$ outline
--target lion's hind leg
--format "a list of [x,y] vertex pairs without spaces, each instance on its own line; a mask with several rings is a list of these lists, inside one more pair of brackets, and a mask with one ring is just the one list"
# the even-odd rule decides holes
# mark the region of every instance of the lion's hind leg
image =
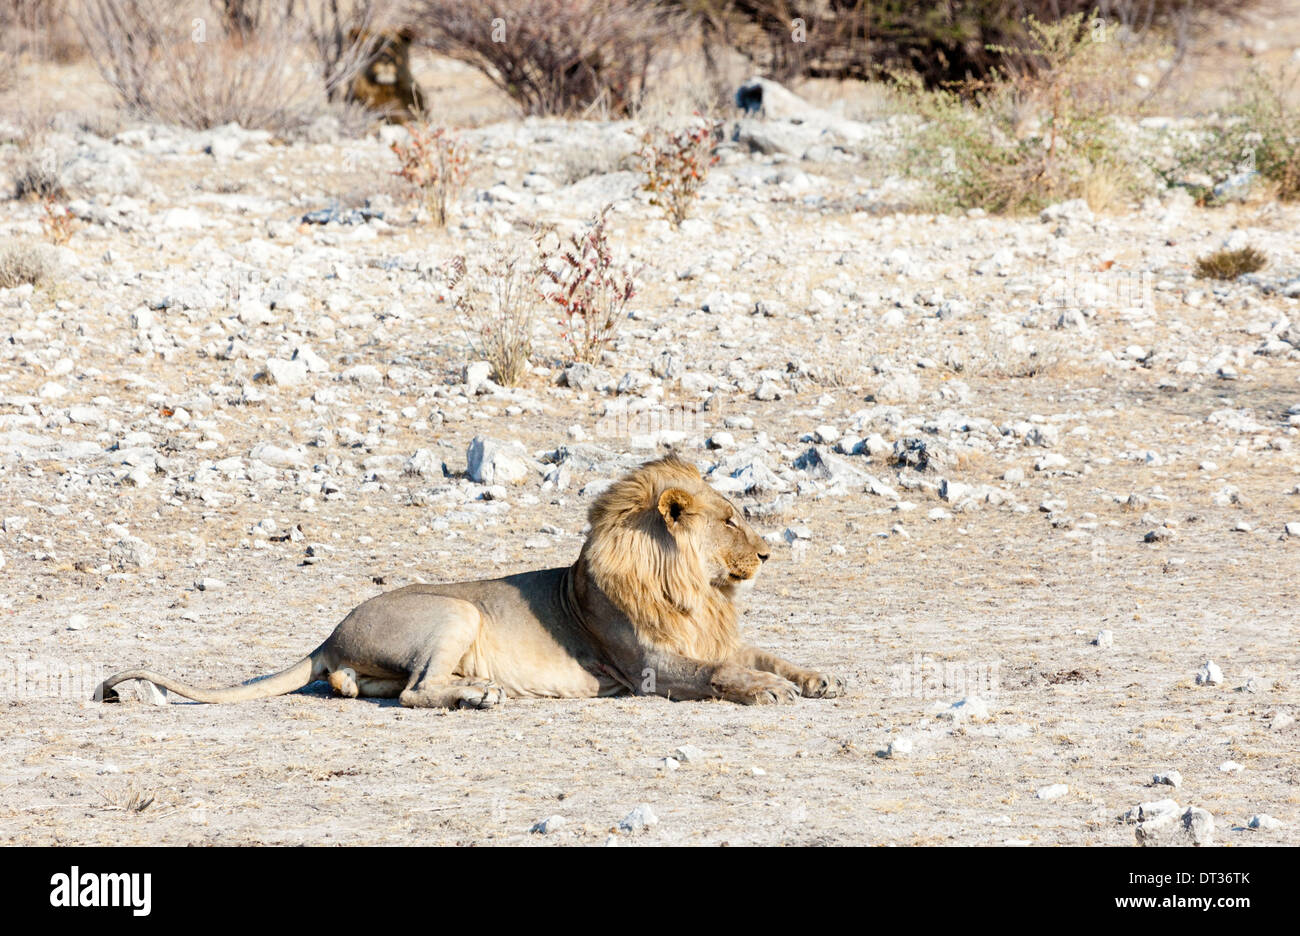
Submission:
[[488,709],[500,704],[507,698],[504,689],[489,679],[476,676],[465,676],[459,667],[474,646],[483,623],[481,614],[472,603],[457,599],[443,599],[446,603],[440,610],[438,625],[422,657],[421,663],[412,669],[410,680],[398,696],[402,705],[409,707]]
[[368,697],[373,698],[397,698],[406,686],[407,680],[396,678],[360,676],[350,667],[342,667],[329,674],[329,684],[339,696],[346,698]]

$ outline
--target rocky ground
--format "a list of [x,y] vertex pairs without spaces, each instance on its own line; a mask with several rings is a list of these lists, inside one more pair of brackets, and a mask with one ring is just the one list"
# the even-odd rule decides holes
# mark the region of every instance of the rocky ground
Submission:
[[[235,127],[204,133],[137,124],[107,139],[70,126],[48,138],[81,220],[49,285],[0,290],[0,697],[0,842],[20,843],[1134,844],[1138,803],[1150,834],[1231,845],[1300,844],[1300,656],[1296,612],[1300,579],[1300,206],[1253,200],[1207,211],[1177,191],[1101,217],[1072,202],[1025,219],[898,213],[907,184],[881,167],[899,119],[863,122],[825,119],[738,124],[691,220],[674,231],[647,202],[626,162],[640,131],[632,124],[509,120],[466,132],[475,173],[446,231],[415,223],[391,180],[387,136],[282,143]],[[754,642],[853,681],[849,697],[771,709],[653,699],[511,702],[499,711],[437,713],[308,692],[239,706],[96,704],[85,698],[100,675],[145,663],[200,685],[230,684],[280,668],[312,648],[360,601],[397,584],[485,577],[574,560],[592,495],[609,477],[674,445],[738,501],[776,548],[743,621]],[[479,258],[543,220],[571,228],[609,201],[615,250],[639,269],[640,290],[616,347],[597,367],[567,367],[554,327],[543,322],[534,372],[510,390],[487,380],[449,303],[442,268],[457,253]],[[1196,256],[1249,242],[1271,258],[1263,271],[1224,285],[1194,278]],[[40,241],[40,206],[0,202],[0,237]],[[468,456],[475,437],[488,442],[485,466]]]

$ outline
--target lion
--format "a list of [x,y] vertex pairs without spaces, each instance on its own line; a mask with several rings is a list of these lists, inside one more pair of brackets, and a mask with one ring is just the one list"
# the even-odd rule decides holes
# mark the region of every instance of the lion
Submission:
[[199,689],[145,669],[115,674],[100,685],[95,698],[117,701],[116,684],[143,679],[194,701],[212,703],[262,699],[295,691],[323,677],[340,697],[396,698],[406,707],[489,709],[509,698],[577,698],[654,694],[678,700],[720,699],[743,704],[790,703],[799,697],[828,698],[843,694],[843,680],[795,665],[741,640],[736,599],[752,585],[769,552],[766,543],[751,529],[731,502],[708,485],[694,466],[674,454],[646,463],[614,482],[598,496],[589,511],[590,532],[572,566],[526,572],[491,580],[438,585],[414,584],[373,597],[355,608],[317,649],[282,672],[231,688]]
[[425,112],[425,100],[423,92],[413,77],[410,65],[410,50],[413,34],[408,28],[395,31],[388,31],[369,37],[359,30],[354,30],[350,38],[354,44],[368,41],[375,44],[353,80],[348,95],[349,100],[384,115],[389,123],[403,123],[421,118]]

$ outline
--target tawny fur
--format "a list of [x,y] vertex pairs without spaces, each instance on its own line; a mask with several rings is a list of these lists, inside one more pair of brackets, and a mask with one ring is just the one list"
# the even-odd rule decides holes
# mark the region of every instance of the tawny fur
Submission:
[[[712,494],[696,468],[673,454],[644,466],[602,492],[589,511],[590,533],[581,554],[595,583],[624,612],[645,641],[702,661],[721,661],[731,656],[739,645],[738,616],[730,590],[715,588],[699,542],[703,524],[688,525],[689,536],[673,536],[665,527],[657,505],[662,493],[677,488],[695,496]],[[724,557],[733,562],[745,560],[743,554]]]

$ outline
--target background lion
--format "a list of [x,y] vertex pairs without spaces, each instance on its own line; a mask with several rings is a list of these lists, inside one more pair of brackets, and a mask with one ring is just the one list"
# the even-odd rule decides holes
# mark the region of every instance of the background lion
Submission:
[[[410,49],[413,35],[409,29],[379,33],[372,51],[352,82],[348,99],[383,114],[389,122],[402,123],[421,118],[425,112],[424,94],[414,78],[410,66]],[[359,31],[354,31],[351,37],[354,44],[363,38]]]
[[278,674],[237,687],[201,690],[146,670],[125,671],[103,682],[95,695],[107,701],[117,699],[114,685],[140,678],[202,703],[264,698],[294,691],[324,676],[342,696],[396,697],[405,706],[489,708],[507,697],[579,698],[627,694],[656,694],[679,699],[719,698],[745,704],[790,702],[799,696],[834,697],[844,690],[840,679],[801,668],[741,641],[734,599],[752,584],[768,554],[765,542],[745,523],[732,504],[706,484],[695,467],[673,455],[643,465],[611,485],[590,508],[590,533],[574,565],[477,582],[409,586],[371,598],[352,611],[314,652]]

